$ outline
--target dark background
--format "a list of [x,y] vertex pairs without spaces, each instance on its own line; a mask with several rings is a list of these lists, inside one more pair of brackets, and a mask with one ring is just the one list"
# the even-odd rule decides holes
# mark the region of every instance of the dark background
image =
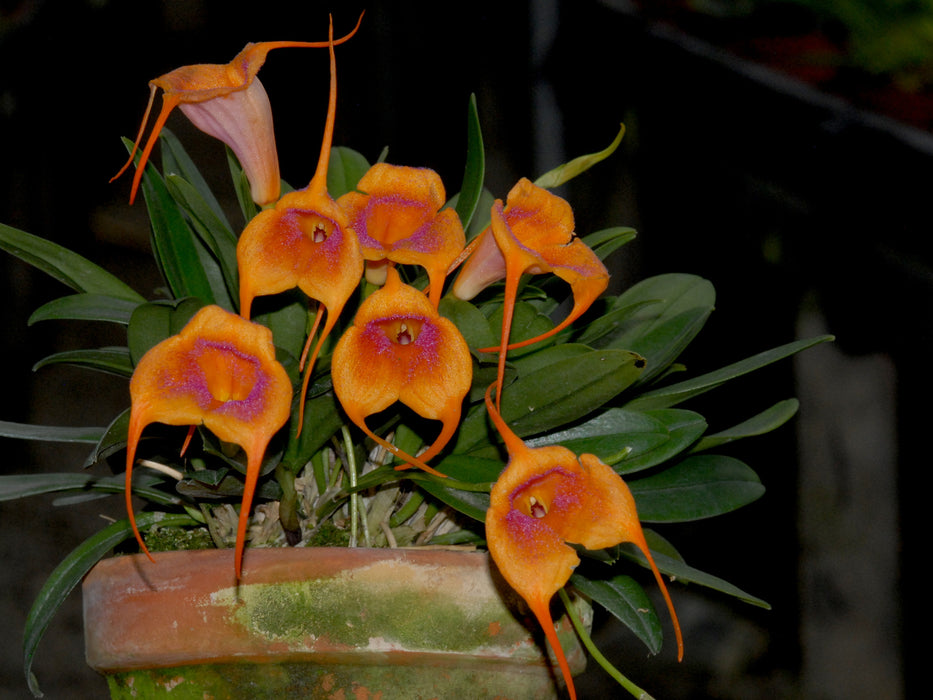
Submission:
[[[698,374],[804,335],[832,331],[839,340],[702,399],[697,409],[715,408],[720,430],[788,396],[802,396],[802,417],[777,433],[730,450],[756,468],[769,491],[760,502],[717,521],[662,529],[693,565],[721,576],[774,605],[769,613],[674,583],[671,591],[685,628],[686,661],[678,667],[670,645],[657,658],[597,618],[601,647],[621,670],[659,698],[900,698],[918,672],[909,639],[924,626],[918,571],[908,553],[927,526],[906,493],[922,493],[930,478],[922,444],[931,283],[927,212],[932,144],[928,134],[857,110],[774,74],[760,72],[629,12],[626,3],[588,1],[439,3],[263,2],[259,10],[217,0],[0,2],[0,221],[67,245],[105,266],[147,296],[160,284],[148,257],[144,205],[127,206],[130,177],[108,184],[126,156],[118,137],[135,135],[148,95],[147,81],[182,64],[229,61],[248,40],[323,40],[332,11],[337,36],[351,29],[364,5],[367,12],[358,36],[337,50],[339,96],[335,145],[351,145],[373,161],[387,145],[392,163],[433,167],[454,192],[462,174],[467,100],[476,93],[487,151],[487,186],[500,198],[520,176],[534,177],[568,158],[605,148],[623,120],[629,129],[618,154],[561,190],[574,207],[579,232],[631,224],[641,235],[612,260],[614,291],[652,274],[676,271],[704,275],[718,288],[717,310],[686,361]],[[52,322],[25,327],[31,311],[67,290],[5,255],[0,260],[4,299],[2,359],[6,374],[0,419],[74,425],[103,425],[128,403],[125,381],[60,367],[29,373],[33,362],[56,350],[121,343],[118,331]],[[108,501],[61,509],[42,497],[0,507],[0,605],[7,623],[0,637],[0,697],[28,697],[21,671],[21,634],[29,606],[55,562],[100,526],[100,516],[122,517],[122,504]],[[307,183],[315,168],[326,106],[327,62],[322,50],[273,51],[260,75],[273,103],[283,176],[297,187]],[[103,697],[106,684],[83,664],[79,594],[74,593],[40,647],[34,668],[48,697]],[[4,441],[0,473],[78,469],[86,450]],[[203,164],[222,155],[222,147],[191,130],[179,113],[169,123]],[[584,698],[622,694],[593,663],[578,687]],[[210,175],[226,189],[223,170]]]

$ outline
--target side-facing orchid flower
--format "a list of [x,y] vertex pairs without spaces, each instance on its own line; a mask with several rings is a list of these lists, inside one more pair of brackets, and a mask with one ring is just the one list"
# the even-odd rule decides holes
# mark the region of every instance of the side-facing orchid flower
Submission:
[[[481,352],[499,351],[499,368],[497,386],[497,406],[501,395],[507,350],[526,346],[554,335],[580,317],[608,286],[609,273],[594,252],[575,235],[573,211],[565,200],[523,178],[510,190],[504,209],[501,200],[496,200],[492,209],[490,226],[471,244],[472,251],[452,288],[452,293],[460,299],[471,299],[488,284],[505,278],[505,292],[500,348],[483,348]],[[548,332],[514,344],[509,344],[509,335],[520,278],[525,273],[538,274],[551,272],[570,284],[573,296],[573,306],[567,317]]]
[[465,246],[465,235],[458,215],[453,208],[442,209],[445,203],[445,190],[439,175],[434,170],[377,163],[359,180],[357,191],[345,194],[337,201],[347,212],[351,225],[359,238],[364,257],[367,261],[367,279],[376,284],[384,284],[389,262],[420,265],[426,269],[429,280],[431,301],[437,308],[448,268]]
[[504,440],[509,456],[508,464],[491,490],[489,507],[486,517],[486,533],[489,552],[503,577],[527,603],[541,625],[555,653],[572,699],[575,693],[568,664],[556,634],[549,606],[552,596],[566,584],[580,560],[570,542],[594,551],[626,542],[633,543],[645,556],[661,589],[672,619],[677,640],[679,661],[684,654],[680,626],[671,599],[646,542],[631,492],[620,476],[592,454],[577,455],[562,446],[530,448],[508,428],[493,404],[490,386],[486,393],[486,406],[496,428]]
[[[346,303],[362,279],[364,263],[357,236],[350,227],[348,217],[327,191],[326,184],[334,127],[336,103],[336,64],[332,41],[330,49],[330,84],[328,109],[320,154],[315,173],[307,187],[284,195],[273,208],[262,211],[249,222],[238,241],[237,256],[240,284],[240,314],[246,318],[250,317],[252,303],[256,296],[275,294],[297,287],[309,297],[319,302],[316,318],[301,359],[301,367],[305,371],[299,411],[299,427],[303,422],[304,399],[316,358]],[[309,360],[305,362],[311,344],[325,311],[326,321]]]
[[240,577],[250,509],[264,454],[271,438],[288,421],[293,391],[286,371],[276,360],[271,331],[217,306],[208,306],[197,312],[180,333],[161,342],[145,353],[135,369],[130,384],[131,404],[126,463],[126,505],[131,526],[142,549],[149,554],[136,525],[131,498],[131,478],[138,443],[145,427],[154,421],[171,425],[203,425],[222,441],[239,445],[247,456],[246,474],[238,526],[235,560],[236,577]]
[[[162,107],[143,149],[131,187],[130,204],[134,201],[144,169],[158,136],[175,107],[179,107],[197,128],[227,144],[234,152],[243,167],[251,186],[252,197],[257,204],[265,205],[279,199],[280,179],[269,98],[256,75],[272,49],[294,47],[323,48],[329,46],[329,42],[306,42],[278,41],[272,42],[249,43],[229,64],[200,64],[180,67],[151,81],[149,100],[131,153],[126,163],[112,179],[119,178],[132,163],[143,137],[157,90],[163,89]],[[332,42],[339,45],[352,37],[359,27],[359,22],[352,32]]]
[[[439,314],[423,292],[402,283],[396,269],[389,268],[385,285],[367,298],[361,305],[351,326],[343,335],[334,350],[331,368],[334,391],[348,417],[375,441],[406,462],[434,474],[439,474],[425,463],[443,449],[459,425],[463,400],[470,388],[472,377],[472,361],[467,344],[454,324]],[[441,421],[442,429],[432,445],[416,459],[372,432],[366,425],[366,418],[387,408],[399,400],[424,418]]]

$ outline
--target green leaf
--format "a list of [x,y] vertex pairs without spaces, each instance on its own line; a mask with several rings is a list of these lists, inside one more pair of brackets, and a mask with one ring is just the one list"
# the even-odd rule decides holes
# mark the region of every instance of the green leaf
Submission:
[[314,454],[323,447],[342,426],[342,414],[333,393],[326,393],[307,401],[305,405],[304,418],[300,437],[296,438],[298,414],[297,406],[292,413],[292,424],[290,428],[290,438],[281,461],[290,471],[297,473],[309,462]]
[[519,377],[503,392],[501,415],[516,434],[522,436],[537,434],[582,418],[603,405],[633,383],[641,373],[644,360],[635,353],[619,350],[593,350],[584,354],[558,360]]
[[709,518],[733,511],[758,499],[764,492],[764,488],[755,472],[744,463],[732,457],[705,454],[688,457],[673,467],[652,476],[627,482],[636,501],[639,517],[643,522],[683,522]]
[[612,408],[585,422],[568,429],[528,440],[527,444],[533,448],[557,443],[578,454],[594,454],[621,474],[628,474],[657,465],[680,453],[693,444],[706,428],[706,423],[702,416],[694,412],[675,409],[641,412]]
[[167,301],[149,302],[140,305],[133,311],[127,331],[128,345],[134,367],[146,352],[160,342],[180,332],[191,318],[204,305],[200,300],[188,298],[176,301]]
[[[42,697],[37,679],[31,669],[38,646],[52,619],[68,595],[81,581],[94,565],[116,546],[134,536],[128,520],[122,520],[112,524],[86,540],[69,554],[54,570],[40,591],[27,616],[23,643],[25,676],[29,687],[35,697]],[[137,515],[137,523],[141,532],[155,525],[162,527],[185,527],[199,524],[188,515],[171,515],[159,512],[150,512]]]
[[151,161],[146,165],[141,187],[147,204],[151,225],[151,242],[156,263],[175,298],[195,297],[213,304],[216,300],[196,243],[196,238],[176,203],[169,193],[165,183]]
[[[50,473],[48,474],[21,474],[0,476],[0,501],[14,500],[31,496],[60,492],[97,492],[102,494],[125,493],[125,476],[121,474],[103,477],[86,473]],[[182,503],[181,499],[170,493],[152,488],[152,485],[164,483],[163,479],[141,475],[134,480],[133,492],[149,501],[165,505],[176,505]]]
[[661,624],[652,602],[641,585],[629,576],[622,575],[606,580],[592,580],[576,573],[571,576],[570,583],[579,591],[604,608],[634,632],[637,637],[645,643],[651,654],[656,654],[661,650],[663,635]]
[[204,199],[193,185],[176,175],[167,175],[166,184],[171,196],[186,212],[201,241],[210,254],[210,267],[216,267],[224,285],[221,290],[217,284],[213,284],[215,297],[226,310],[235,311],[238,306],[239,284],[237,261],[236,257],[237,237],[224,219],[218,217],[208,202]]
[[330,195],[335,199],[349,192],[355,191],[359,181],[371,167],[367,159],[360,153],[350,148],[338,146],[331,149],[327,175],[327,189]]
[[[766,609],[771,609],[770,605],[765,601],[748,593],[734,585],[722,579],[690,566],[681,560],[659,552],[652,545],[652,555],[660,572],[682,583],[694,583],[729,595],[754,606]],[[646,568],[650,568],[644,555],[633,545],[627,544],[619,548],[621,554],[632,561],[636,561]]]
[[620,130],[611,144],[606,148],[598,152],[578,157],[542,175],[535,181],[536,185],[545,188],[555,188],[565,183],[613,154],[620,144],[625,132],[625,125],[620,123]]
[[95,447],[86,459],[83,467],[87,468],[105,459],[126,447],[130,412],[128,407],[116,417],[107,428]]
[[145,299],[112,274],[81,256],[59,245],[4,224],[0,224],[0,248],[48,274],[52,277],[78,292],[104,295],[141,303]]
[[130,377],[133,372],[133,365],[128,348],[124,347],[106,347],[97,349],[80,349],[60,352],[44,358],[33,366],[33,372],[53,364],[70,364],[124,377]]
[[112,322],[127,325],[134,310],[141,302],[136,300],[132,300],[97,294],[82,293],[59,298],[46,303],[34,312],[28,320],[28,325],[47,320],[76,320]]
[[216,197],[182,144],[169,129],[163,127],[159,135],[162,159],[163,171],[168,175],[177,175],[190,184],[195,188],[199,196],[210,208],[214,215],[226,229],[232,229]]
[[413,480],[417,481],[420,487],[445,504],[479,522],[484,522],[489,505],[489,488],[497,480],[505,465],[498,460],[462,455],[450,455],[436,465],[437,470],[446,475],[446,480],[426,474],[412,475]]
[[799,407],[799,401],[795,399],[788,399],[779,402],[768,409],[729,429],[706,436],[693,448],[692,452],[698,452],[732,442],[739,439],[768,433],[784,424],[795,415]]
[[105,428],[95,427],[81,427],[51,426],[19,423],[4,421],[0,421],[0,437],[34,440],[46,442],[77,443],[97,443],[105,432]]
[[456,210],[465,232],[469,227],[482,194],[485,174],[485,156],[481,125],[479,119],[475,94],[471,94],[468,106],[467,149],[464,173],[460,191],[457,196],[456,205]]
[[582,241],[602,260],[606,260],[609,255],[619,248],[635,239],[637,235],[635,229],[628,227],[614,227],[595,232],[582,237]]
[[471,349],[493,347],[497,342],[497,334],[492,329],[489,321],[481,311],[470,302],[459,299],[449,294],[442,297],[439,306],[439,313],[454,323]]
[[626,407],[640,410],[669,407],[718,387],[728,381],[756,370],[793,355],[818,344],[833,340],[833,336],[826,335],[795,341],[755,355],[717,370],[695,378],[657,389],[642,394],[628,403]]
[[632,313],[626,313],[624,320],[616,318],[617,331],[610,335],[603,335],[593,346],[627,349],[646,357],[647,367],[638,384],[643,385],[663,373],[695,337],[707,320],[715,305],[715,290],[708,281],[697,276],[684,274],[666,274],[647,279],[635,285],[618,297],[611,312],[617,309],[631,309]]

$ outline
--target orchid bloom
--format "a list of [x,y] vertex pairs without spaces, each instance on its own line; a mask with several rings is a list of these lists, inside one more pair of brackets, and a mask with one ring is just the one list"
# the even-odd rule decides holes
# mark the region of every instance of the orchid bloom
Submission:
[[[455,325],[439,314],[423,292],[402,283],[395,267],[388,269],[386,284],[362,302],[351,327],[343,335],[334,350],[331,368],[334,391],[348,417],[376,442],[407,463],[438,475],[426,462],[442,450],[459,426],[462,401],[470,388],[472,377],[472,360],[466,342]],[[399,400],[424,418],[442,421],[442,429],[432,445],[416,459],[370,431],[366,424],[365,418],[386,408]]]
[[131,477],[137,446],[144,428],[153,422],[175,425],[203,425],[223,441],[239,445],[248,457],[238,528],[235,559],[236,577],[240,577],[250,509],[264,454],[270,439],[289,419],[292,395],[292,386],[284,368],[276,361],[271,331],[217,306],[208,306],[197,312],[180,333],[157,344],[143,356],[135,369],[130,383],[131,405],[126,462],[126,505],[131,525],[142,550],[149,554],[136,525],[131,498]]
[[439,176],[434,170],[377,163],[360,180],[357,186],[358,192],[350,192],[339,198],[338,203],[347,211],[351,226],[357,234],[367,266],[367,279],[374,284],[384,284],[389,261],[402,264],[415,264],[424,267],[428,273],[431,301],[437,308],[448,268],[465,246],[465,235],[457,212],[450,208],[442,209],[445,203],[445,189]]
[[[573,211],[565,200],[523,178],[510,190],[504,209],[501,200],[495,201],[491,214],[491,224],[471,245],[472,251],[452,288],[453,295],[467,301],[492,282],[505,278],[505,295],[500,348],[482,348],[481,352],[499,351],[499,366],[497,386],[497,406],[501,395],[507,350],[526,346],[554,335],[580,317],[608,286],[609,273],[594,252],[575,235]],[[523,273],[538,274],[551,272],[570,284],[573,296],[573,306],[567,317],[547,333],[509,345],[509,336],[520,279]]]
[[[307,187],[284,195],[273,208],[262,211],[249,222],[239,239],[237,253],[240,284],[240,314],[246,318],[250,317],[252,302],[256,296],[274,294],[298,287],[309,297],[319,302],[316,318],[301,359],[302,367],[305,371],[300,404],[299,427],[303,421],[304,399],[315,361],[325,340],[335,324],[343,308],[362,278],[364,263],[357,237],[350,227],[347,215],[328,193],[326,185],[336,110],[336,65],[332,42],[330,49],[330,85],[328,109],[321,149],[315,173]],[[327,313],[326,322],[308,363],[305,359],[325,309]]]
[[595,551],[626,542],[633,543],[646,557],[667,604],[673,623],[678,645],[678,661],[683,657],[683,643],[678,619],[665,584],[655,564],[641,528],[632,494],[620,476],[592,454],[577,455],[562,446],[530,448],[509,429],[492,403],[490,386],[486,393],[487,409],[507,448],[510,461],[492,488],[486,519],[486,533],[489,552],[504,578],[527,603],[541,625],[555,653],[572,699],[575,694],[569,667],[555,631],[549,607],[552,596],[566,584],[580,560],[569,542]]
[[[278,41],[272,42],[249,43],[229,64],[202,64],[180,67],[151,81],[149,100],[133,148],[127,161],[111,181],[121,176],[132,163],[143,137],[157,90],[163,89],[162,107],[143,149],[131,187],[130,204],[134,202],[144,169],[158,136],[175,107],[179,107],[197,128],[227,144],[237,156],[251,184],[251,195],[256,204],[265,205],[278,199],[280,191],[280,176],[272,122],[272,115],[268,95],[256,76],[272,49],[292,47],[324,48],[332,42],[308,42]],[[331,43],[340,44],[352,37],[359,27],[359,22],[352,32]]]

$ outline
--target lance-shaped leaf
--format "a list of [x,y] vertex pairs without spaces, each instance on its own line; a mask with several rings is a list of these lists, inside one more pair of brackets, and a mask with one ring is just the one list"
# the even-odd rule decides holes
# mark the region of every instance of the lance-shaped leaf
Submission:
[[130,384],[132,405],[129,425],[126,464],[126,503],[130,521],[142,549],[148,552],[136,527],[132,506],[130,484],[137,446],[144,428],[153,421],[174,425],[203,425],[222,441],[239,445],[247,455],[247,466],[238,529],[235,562],[237,578],[240,574],[250,508],[266,448],[271,438],[288,420],[293,389],[284,368],[276,361],[271,330],[215,306],[208,306],[197,313],[179,334],[160,343],[146,353],[137,366]]
[[566,584],[580,560],[571,543],[596,551],[626,542],[635,544],[648,560],[667,603],[674,624],[678,645],[678,658],[682,658],[683,646],[679,624],[666,586],[653,560],[640,523],[633,496],[622,478],[594,455],[584,454],[579,456],[560,446],[530,448],[510,430],[496,410],[491,398],[491,386],[486,395],[487,409],[508,450],[509,462],[490,492],[490,507],[486,517],[486,535],[490,553],[504,578],[525,600],[539,621],[556,654],[571,696],[575,697],[570,671],[554,630],[549,605],[554,594]]

